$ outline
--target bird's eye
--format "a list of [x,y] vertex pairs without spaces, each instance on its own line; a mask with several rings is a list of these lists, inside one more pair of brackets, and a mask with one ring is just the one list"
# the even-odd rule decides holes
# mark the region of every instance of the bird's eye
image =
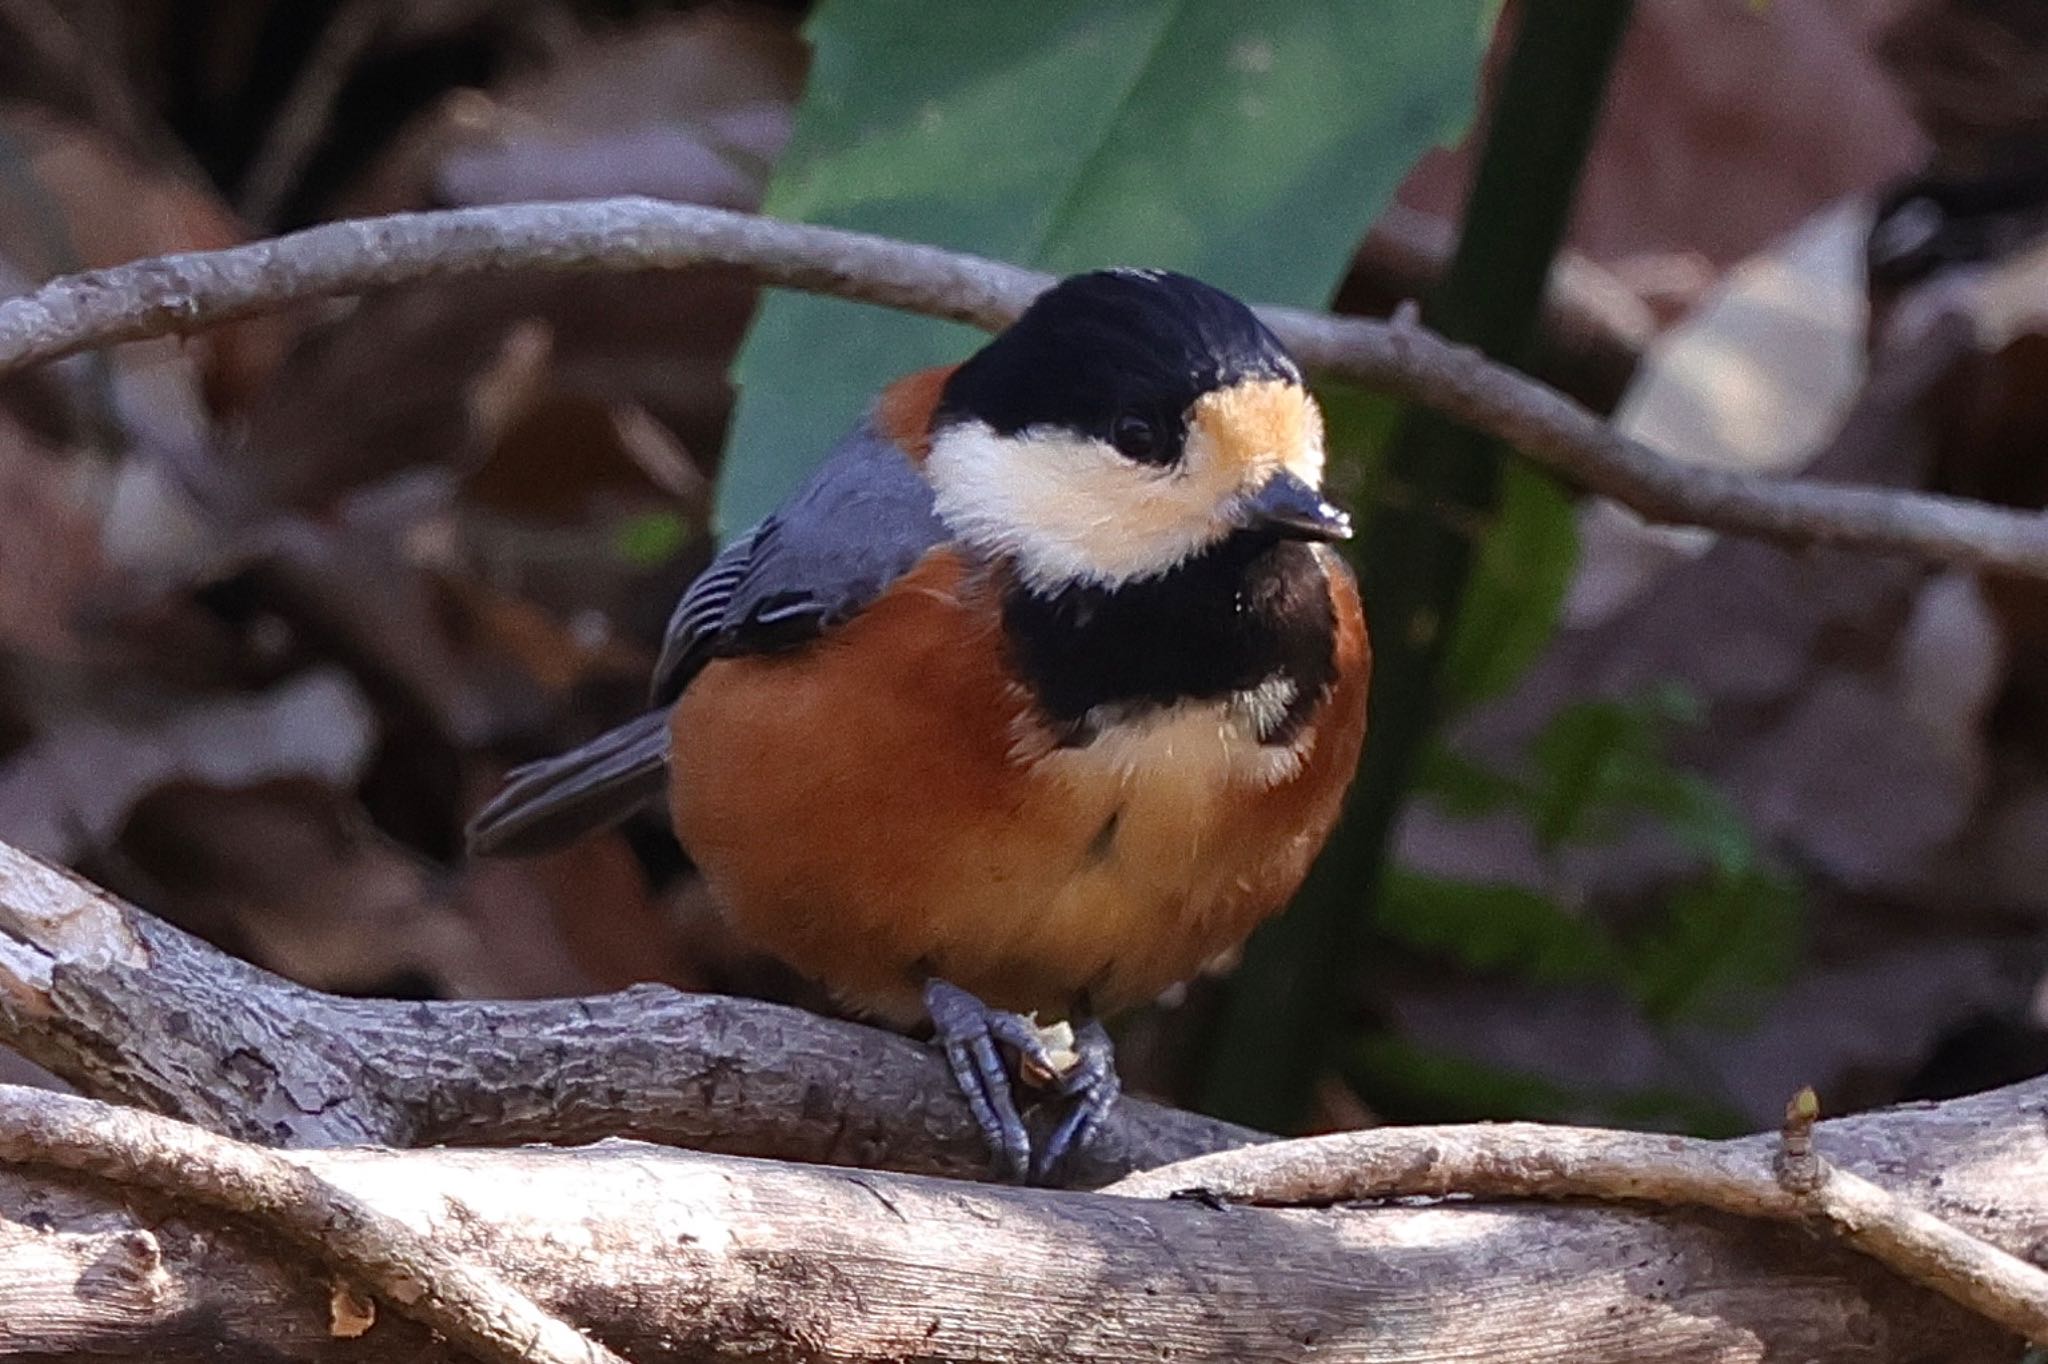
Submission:
[[1124,414],[1115,420],[1111,432],[1112,442],[1119,453],[1132,460],[1149,460],[1155,457],[1161,444],[1159,432],[1155,424],[1146,418],[1135,414]]

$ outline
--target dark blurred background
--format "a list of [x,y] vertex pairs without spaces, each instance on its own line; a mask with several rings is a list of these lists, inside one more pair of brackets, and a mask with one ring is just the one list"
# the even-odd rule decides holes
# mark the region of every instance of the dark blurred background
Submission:
[[[61,274],[363,214],[630,193],[842,223],[1060,269],[1113,260],[1194,268],[1256,299],[1376,314],[1418,297],[1430,321],[1503,353],[1680,461],[1943,490],[2038,509],[2048,495],[2048,0],[1686,0],[1396,3],[696,4],[621,0],[0,0],[0,294]],[[662,621],[719,534],[768,505],[886,374],[973,344],[963,330],[802,298],[761,303],[745,279],[709,270],[641,276],[506,275],[410,289],[83,356],[0,381],[0,839],[67,863],[207,940],[322,989],[415,997],[581,994],[644,980],[818,1002],[735,943],[656,817],[534,862],[467,863],[459,829],[507,768],[634,713]],[[1393,752],[1290,925],[1254,941],[1242,972],[1196,983],[1120,1030],[1134,1088],[1276,1126],[1533,1115],[1725,1133],[1771,1123],[1801,1083],[1836,1110],[1981,1088],[2048,1070],[2048,587],[1831,552],[1798,552],[1647,527],[1481,444],[1455,445],[1384,395],[1327,389],[1338,488],[1367,518],[1368,608],[1443,639],[1411,660],[1421,702],[1376,710],[1373,745]],[[1466,546],[1414,569],[1398,548],[1436,535]],[[1478,164],[1525,190],[1466,205]],[[1517,246],[1549,287],[1516,304]],[[1598,114],[1584,162],[1557,126]],[[1541,235],[1545,198],[1569,226],[1555,254]],[[1476,475],[1447,501],[1429,480],[1454,467]]]

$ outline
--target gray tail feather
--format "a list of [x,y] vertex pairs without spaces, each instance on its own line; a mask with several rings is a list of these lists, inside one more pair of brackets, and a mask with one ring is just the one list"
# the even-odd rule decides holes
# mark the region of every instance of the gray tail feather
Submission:
[[565,754],[521,766],[508,774],[505,788],[471,819],[467,829],[468,850],[478,856],[526,856],[556,849],[593,830],[613,824],[660,796],[665,785],[668,744],[665,711],[656,711],[626,723]]

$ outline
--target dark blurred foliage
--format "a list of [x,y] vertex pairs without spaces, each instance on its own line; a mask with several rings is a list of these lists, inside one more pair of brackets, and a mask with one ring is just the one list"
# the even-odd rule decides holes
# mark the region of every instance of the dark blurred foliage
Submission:
[[[459,826],[507,768],[632,714],[667,606],[702,561],[733,396],[728,376],[757,301],[743,280],[700,272],[646,277],[507,277],[416,289],[73,359],[0,383],[0,837],[70,863],[194,932],[315,986],[409,996],[568,994],[650,980],[819,1001],[733,944],[686,859],[653,816],[536,862],[468,864]],[[1535,1115],[1720,1130],[1770,1122],[1802,1082],[1839,1108],[1998,1084],[2046,1065],[2041,987],[2048,961],[2048,612],[2037,586],[1650,531],[1510,467],[1445,668],[1445,725],[1426,749],[1335,1025],[1314,1122]],[[2048,430],[2048,171],[2027,157],[2048,117],[2048,0],[1639,0],[1529,363],[1647,439],[1690,458],[1797,471],[1864,399],[1896,396],[1901,357],[1954,346],[1941,375],[1875,438],[1836,442],[1814,471],[2042,506]],[[617,0],[0,0],[0,292],[61,273],[363,213],[627,192],[750,208],[767,194],[805,85],[804,4],[662,4]],[[1352,259],[1338,305],[1373,312],[1431,290],[1452,254],[1476,140],[1424,156]],[[1124,1025],[1126,1068],[1139,1089],[1190,1099],[1215,1038],[1213,981]],[[1394,408],[1372,394],[1330,392],[1331,432],[1346,492],[1364,507],[1402,494],[1383,457]]]

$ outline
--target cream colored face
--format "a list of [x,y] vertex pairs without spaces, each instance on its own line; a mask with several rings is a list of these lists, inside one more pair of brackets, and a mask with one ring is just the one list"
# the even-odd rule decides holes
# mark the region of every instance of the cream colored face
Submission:
[[935,491],[936,511],[958,538],[987,553],[1012,557],[1027,585],[1046,592],[1078,581],[1110,586],[1165,573],[1236,530],[1239,505],[1277,473],[1288,472],[1311,487],[1320,487],[1325,463],[1321,417],[1315,402],[1302,387],[1280,380],[1257,380],[1205,394],[1191,406],[1181,459],[1165,466],[1126,458],[1107,442],[1066,431],[1034,428],[1003,438],[980,422],[964,422],[936,432],[923,467]]

